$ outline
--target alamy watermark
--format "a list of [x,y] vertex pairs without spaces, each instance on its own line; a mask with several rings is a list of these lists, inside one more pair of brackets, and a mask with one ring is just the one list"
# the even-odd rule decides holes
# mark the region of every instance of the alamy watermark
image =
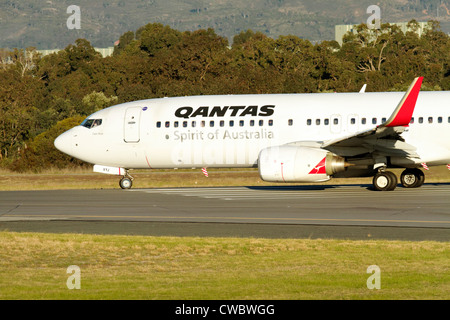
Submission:
[[79,6],[74,5],[70,5],[67,9],[67,14],[71,14],[67,20],[66,23],[68,29],[70,30],[77,29],[81,29],[81,10]]
[[369,290],[377,289],[377,290],[381,289],[381,272],[380,268],[376,265],[372,265],[367,268],[367,273],[372,275],[368,278],[366,283]]
[[77,289],[81,289],[81,271],[80,267],[75,265],[72,265],[67,268],[67,274],[71,274],[68,278],[66,282],[66,285],[69,290]]
[[370,5],[367,9],[367,14],[371,14],[367,20],[367,25],[369,29],[381,29],[381,10],[379,6],[375,5]]

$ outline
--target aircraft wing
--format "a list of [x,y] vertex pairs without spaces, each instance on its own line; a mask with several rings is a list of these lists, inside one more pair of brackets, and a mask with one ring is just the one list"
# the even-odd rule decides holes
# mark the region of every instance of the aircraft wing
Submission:
[[423,77],[417,77],[413,82],[392,114],[387,121],[382,124],[371,129],[323,142],[321,148],[328,150],[342,156],[354,156],[376,152],[381,155],[390,156],[403,156],[409,158],[419,158],[415,147],[406,143],[401,135],[409,125],[411,120],[423,79]]

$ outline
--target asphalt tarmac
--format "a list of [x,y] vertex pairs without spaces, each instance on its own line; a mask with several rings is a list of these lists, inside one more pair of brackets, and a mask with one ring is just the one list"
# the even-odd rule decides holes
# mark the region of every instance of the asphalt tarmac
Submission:
[[251,187],[182,188],[114,190],[13,191],[0,193],[0,230],[19,231],[141,235],[170,236],[256,237],[271,238],[316,238],[418,240],[450,241],[450,184],[426,184],[418,189],[399,188],[390,192],[376,192],[368,185],[351,185]]

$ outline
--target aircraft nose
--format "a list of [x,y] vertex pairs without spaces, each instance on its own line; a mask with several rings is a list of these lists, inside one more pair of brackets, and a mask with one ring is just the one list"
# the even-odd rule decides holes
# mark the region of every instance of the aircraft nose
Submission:
[[72,134],[69,132],[70,130],[63,133],[56,138],[54,142],[54,146],[60,151],[69,155],[72,155]]

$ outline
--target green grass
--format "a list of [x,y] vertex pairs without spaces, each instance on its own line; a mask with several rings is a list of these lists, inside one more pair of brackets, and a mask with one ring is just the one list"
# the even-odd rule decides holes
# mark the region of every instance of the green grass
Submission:
[[[0,299],[450,299],[450,243],[437,242],[368,241],[289,239],[216,238],[116,236],[0,232]],[[366,272],[368,266],[376,264],[381,268],[381,290],[369,290],[365,284],[369,276]],[[78,265],[81,270],[81,290],[69,290],[65,284],[69,276],[66,272],[69,265]]]

